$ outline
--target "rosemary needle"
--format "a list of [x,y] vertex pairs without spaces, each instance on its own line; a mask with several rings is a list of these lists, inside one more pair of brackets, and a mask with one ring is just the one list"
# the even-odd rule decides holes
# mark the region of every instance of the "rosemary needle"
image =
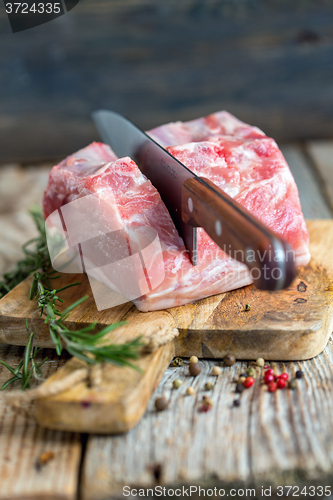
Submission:
[[[111,363],[121,366],[129,366],[138,370],[140,369],[130,361],[140,358],[140,350],[143,345],[140,337],[122,344],[111,344],[106,342],[106,335],[116,328],[124,324],[124,322],[115,323],[107,326],[97,333],[92,333],[96,326],[96,322],[79,330],[70,330],[64,323],[72,311],[88,298],[83,297],[70,305],[61,313],[57,305],[63,301],[57,294],[70,287],[80,285],[78,281],[58,289],[52,287],[50,280],[58,278],[52,268],[47,246],[45,226],[42,210],[38,207],[32,207],[29,212],[32,217],[39,232],[39,236],[30,240],[23,245],[24,258],[17,263],[16,269],[5,274],[3,279],[0,283],[0,299],[25,278],[33,273],[33,277],[29,295],[30,300],[36,300],[41,317],[45,313],[45,322],[49,327],[50,337],[55,347],[57,353],[60,357],[63,347],[72,355],[90,364],[105,362]],[[34,347],[35,336],[34,332],[30,332],[28,325],[28,320],[26,320],[26,328],[28,339],[24,352],[23,358],[15,368],[0,360],[1,364],[10,371],[13,376],[2,385],[1,390],[3,390],[16,381],[20,380],[22,390],[29,388],[31,378],[42,379],[42,373],[41,366],[46,362],[47,358],[36,364],[36,357],[42,348]]]

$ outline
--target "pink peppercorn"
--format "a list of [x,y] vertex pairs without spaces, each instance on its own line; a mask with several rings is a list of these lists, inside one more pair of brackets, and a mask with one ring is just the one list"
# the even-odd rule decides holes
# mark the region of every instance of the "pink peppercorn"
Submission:
[[246,388],[252,387],[251,386],[254,384],[255,380],[253,377],[248,377],[244,380],[243,385]]
[[277,383],[274,382],[270,382],[268,385],[268,391],[271,392],[275,392],[277,388]]
[[270,384],[268,383],[274,382],[275,378],[273,374],[268,374],[266,373],[264,377],[264,380],[265,384]]
[[289,379],[289,375],[288,374],[284,372],[285,373],[283,373],[278,377],[281,379],[287,380]]
[[274,369],[270,369],[272,368],[269,369],[265,371],[265,375],[274,375]]
[[285,379],[281,378],[278,379],[276,384],[279,389],[283,389],[285,388],[287,383]]

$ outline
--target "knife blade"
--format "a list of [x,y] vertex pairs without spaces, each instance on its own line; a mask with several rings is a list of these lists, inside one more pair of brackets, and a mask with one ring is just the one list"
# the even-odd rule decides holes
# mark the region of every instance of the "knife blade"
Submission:
[[142,172],[154,185],[168,209],[188,252],[193,265],[197,265],[197,227],[203,227],[209,235],[227,254],[248,266],[254,283],[258,288],[275,291],[288,287],[296,275],[293,249],[286,241],[266,227],[243,207],[207,179],[197,176],[161,146],[126,118],[115,112],[106,110],[98,110],[91,115],[103,141],[108,144],[118,157],[129,156],[134,160]]

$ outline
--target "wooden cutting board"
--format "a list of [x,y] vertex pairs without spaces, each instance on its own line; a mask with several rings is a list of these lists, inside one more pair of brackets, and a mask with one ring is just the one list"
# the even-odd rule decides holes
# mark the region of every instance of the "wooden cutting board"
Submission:
[[[98,313],[96,309],[88,281],[84,275],[62,275],[56,286],[61,286],[79,279],[82,285],[65,290],[61,295],[66,305],[85,295],[89,296],[88,300],[72,312],[66,323],[72,327],[78,324],[82,327],[96,321],[99,328],[116,321],[126,320],[127,324],[110,333],[110,338],[114,343],[132,339],[145,332],[155,332],[161,327],[178,328],[180,333],[174,341],[158,349],[155,353],[142,356],[138,363],[144,373],[137,372],[129,368],[120,368],[110,365],[103,366],[102,383],[97,387],[90,388],[85,381],[59,395],[39,400],[37,404],[37,414],[40,423],[46,427],[84,432],[105,433],[121,432],[131,428],[139,421],[145,410],[152,393],[174,355],[186,357],[193,356],[221,359],[226,353],[233,353],[237,359],[255,359],[262,356],[267,360],[303,360],[317,355],[324,349],[333,328],[333,220],[308,221],[311,242],[310,249],[312,257],[310,265],[300,269],[297,277],[289,289],[279,292],[267,292],[258,290],[251,286],[198,301],[192,304],[167,310],[148,313],[140,313],[131,302]],[[33,316],[37,304],[27,299],[31,279],[27,279],[0,301],[0,342],[18,345],[26,345],[25,319]],[[48,330],[42,319],[34,317],[33,324],[39,346],[51,347]],[[78,360],[72,359],[49,379],[44,384],[51,384],[82,366]],[[250,311],[245,311],[245,304],[250,304]]]

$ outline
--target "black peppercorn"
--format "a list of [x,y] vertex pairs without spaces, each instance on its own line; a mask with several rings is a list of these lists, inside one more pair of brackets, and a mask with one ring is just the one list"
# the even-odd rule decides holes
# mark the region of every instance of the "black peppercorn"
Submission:
[[233,403],[233,404],[235,407],[239,407],[241,403],[240,400],[241,399],[235,399]]
[[190,363],[189,366],[189,371],[190,375],[194,376],[194,377],[200,374],[201,372],[201,367],[199,363]]
[[301,379],[304,375],[303,371],[299,370],[295,372],[297,373],[295,374],[297,379]]
[[155,407],[157,411],[162,411],[167,408],[168,404],[168,402],[165,396],[164,396],[157,398],[155,401]]
[[223,359],[224,362],[227,366],[231,366],[235,364],[236,360],[235,356],[231,354],[227,354]]
[[236,392],[238,393],[242,393],[244,389],[244,387],[242,383],[238,384],[236,386]]

